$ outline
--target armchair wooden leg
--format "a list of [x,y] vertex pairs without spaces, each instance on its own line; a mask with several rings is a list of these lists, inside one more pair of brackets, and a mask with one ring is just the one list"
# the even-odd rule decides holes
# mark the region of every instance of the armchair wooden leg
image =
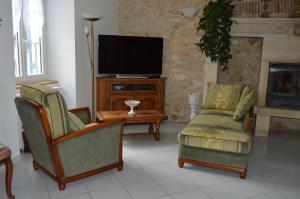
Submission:
[[245,179],[246,178],[247,170],[246,168],[244,171],[245,172],[240,173],[240,179]]
[[37,164],[36,164],[34,160],[33,161],[33,169],[35,170],[39,170],[39,168]]
[[120,163],[119,161],[119,164],[117,168],[118,171],[122,171],[123,170],[123,166],[124,164],[122,160]]
[[61,182],[59,182],[58,185],[60,191],[64,191],[66,186],[66,184]]
[[184,162],[180,159],[178,159],[178,164],[179,168],[183,168],[184,166]]
[[11,189],[11,185],[13,173],[13,164],[10,157],[9,157],[7,158],[6,158],[4,162],[6,169],[6,179],[5,177],[6,189],[7,195],[9,199],[13,199],[16,197],[12,194]]

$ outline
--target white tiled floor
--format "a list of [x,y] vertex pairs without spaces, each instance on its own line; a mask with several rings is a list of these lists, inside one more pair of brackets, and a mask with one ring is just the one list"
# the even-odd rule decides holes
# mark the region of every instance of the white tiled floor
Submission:
[[[124,142],[124,156],[125,166],[122,172],[114,170],[68,184],[65,191],[58,191],[57,184],[51,179],[40,171],[33,171],[31,162],[32,160],[30,154],[23,154],[20,161],[15,164],[13,183],[13,191],[17,199],[236,199],[300,199],[300,132],[286,132],[272,131],[269,139],[259,138],[254,139],[253,152],[249,163],[247,180],[240,180],[238,174],[217,170],[194,166],[186,164],[184,169],[177,168],[177,155],[178,151],[177,134],[186,124],[170,123],[164,123],[161,127],[161,140],[157,142],[150,136],[146,135],[128,136]],[[4,185],[4,170],[1,166],[0,173],[1,182],[0,199],[5,198]],[[148,129],[140,126],[133,126],[129,130],[146,130]]]

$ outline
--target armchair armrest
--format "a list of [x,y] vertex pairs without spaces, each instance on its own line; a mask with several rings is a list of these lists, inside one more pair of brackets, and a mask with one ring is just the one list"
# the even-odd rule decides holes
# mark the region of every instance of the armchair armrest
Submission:
[[114,124],[119,124],[123,122],[125,120],[121,119],[99,123],[96,124],[86,128],[76,131],[74,131],[65,135],[52,140],[51,143],[52,145],[56,145],[60,143],[65,141],[70,140],[81,135],[87,134],[101,128],[110,126]]
[[91,172],[103,167],[114,167],[123,165],[122,156],[122,147],[123,127],[122,120],[115,120],[115,121],[99,123],[81,130],[71,132],[68,134],[58,138],[52,141],[52,147],[56,149],[61,162],[61,166],[65,177],[75,176],[87,172]]
[[245,131],[247,132],[251,132],[253,127],[254,119],[254,108],[252,107],[247,114],[248,114],[248,118],[246,122]]
[[90,112],[89,107],[83,107],[79,108],[71,109],[68,111],[74,114],[85,124],[91,123],[91,116]]

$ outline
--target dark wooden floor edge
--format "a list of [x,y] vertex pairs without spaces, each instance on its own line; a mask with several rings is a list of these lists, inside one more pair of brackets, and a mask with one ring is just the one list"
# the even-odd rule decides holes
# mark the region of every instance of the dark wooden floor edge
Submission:
[[178,166],[183,169],[184,163],[194,164],[193,165],[208,167],[211,168],[219,169],[227,171],[236,172],[234,173],[239,173],[241,179],[245,179],[246,178],[247,168],[240,168],[227,165],[221,164],[212,163],[204,162],[196,160],[187,159],[183,158],[178,158]]

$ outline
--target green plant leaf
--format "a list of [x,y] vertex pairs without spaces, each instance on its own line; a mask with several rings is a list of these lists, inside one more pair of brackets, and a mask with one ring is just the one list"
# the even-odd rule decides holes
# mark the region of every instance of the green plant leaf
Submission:
[[233,57],[230,53],[231,39],[230,31],[231,33],[231,27],[234,21],[231,19],[233,15],[234,6],[231,0],[218,0],[214,2],[210,1],[207,5],[203,10],[203,14],[200,19],[198,24],[197,31],[199,34],[200,30],[203,34],[198,43],[196,43],[202,53],[203,53],[213,61],[223,66],[222,71],[228,71],[228,66],[229,60]]

